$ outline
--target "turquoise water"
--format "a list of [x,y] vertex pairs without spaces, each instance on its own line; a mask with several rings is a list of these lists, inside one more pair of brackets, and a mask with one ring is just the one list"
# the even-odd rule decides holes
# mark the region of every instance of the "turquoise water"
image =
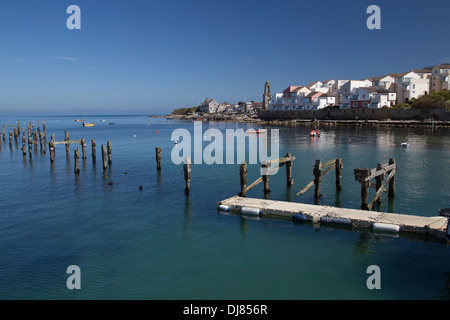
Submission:
[[[3,185],[0,194],[0,299],[292,299],[450,299],[450,253],[447,243],[430,238],[405,234],[391,235],[362,230],[306,224],[296,224],[284,219],[254,219],[218,213],[216,203],[239,193],[239,165],[192,165],[191,194],[185,195],[182,165],[173,164],[170,156],[173,146],[171,135],[175,128],[185,128],[193,132],[193,123],[140,116],[86,117],[97,126],[85,129],[71,117],[0,118],[0,124],[45,120],[48,137],[54,132],[57,140],[64,140],[64,130],[68,130],[71,140],[87,139],[87,160],[80,159],[80,173],[77,177],[73,172],[75,144],[70,146],[70,156],[66,158],[64,146],[57,145],[55,164],[50,165],[49,154],[34,153],[32,160],[25,158],[14,143],[11,151],[7,140],[2,142],[0,154],[0,177]],[[323,127],[320,139],[309,139],[310,127],[280,127],[280,156],[290,151],[296,158],[293,168],[294,187],[286,188],[284,169],[270,179],[271,192],[266,198],[277,200],[314,203],[313,188],[299,198],[294,195],[314,178],[312,172],[315,159],[343,158],[343,191],[336,193],[333,172],[323,182],[321,204],[354,208],[360,208],[360,184],[354,180],[353,168],[371,167],[395,157],[398,165],[395,201],[389,201],[383,193],[380,211],[436,217],[440,208],[450,207],[450,136],[448,130],[438,129]],[[77,264],[81,270],[81,290],[68,290],[66,268]],[[369,290],[366,285],[369,265],[378,265],[381,270],[381,290]],[[102,168],[100,145],[112,141],[112,165],[105,174]],[[205,123],[203,129],[216,128],[225,134],[225,129],[252,128],[251,124]],[[259,177],[259,165],[249,165],[248,183]],[[155,147],[162,147],[162,172],[156,170]],[[247,197],[265,198],[261,184],[248,192]],[[92,163],[90,139],[97,140],[97,162]],[[411,142],[409,149],[399,146],[404,141]]]

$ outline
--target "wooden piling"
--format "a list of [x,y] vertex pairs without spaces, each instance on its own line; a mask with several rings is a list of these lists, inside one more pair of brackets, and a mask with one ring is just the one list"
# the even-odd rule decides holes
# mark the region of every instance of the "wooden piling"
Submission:
[[12,139],[13,135],[11,131],[9,131],[9,145],[12,146]]
[[96,158],[96,140],[92,140],[91,142],[92,146],[92,158],[95,162]]
[[362,174],[361,175],[361,181],[360,179],[361,187],[361,209],[366,210],[368,210],[368,200],[370,184],[370,180],[368,178],[370,177],[371,171],[370,169],[360,169]]
[[342,184],[341,179],[342,181],[342,176],[343,164],[342,159],[335,159],[335,163],[336,183],[336,190],[341,190],[342,188]]
[[3,125],[2,129],[3,141],[5,141],[6,140],[5,135],[6,135],[5,130],[5,125]]
[[239,194],[240,197],[246,197],[247,185],[247,172],[248,174],[247,163],[244,161],[243,161],[240,166],[240,182],[241,190]]
[[106,147],[102,144],[101,148],[102,150],[102,156],[103,168],[104,172],[107,168],[107,156]]
[[161,169],[161,149],[160,147],[156,147],[156,156],[157,170],[160,171]]
[[184,190],[186,194],[189,194],[190,189],[191,173],[191,166],[192,168],[191,160],[188,156],[185,160],[184,167],[183,165],[185,184],[185,188]]
[[109,141],[111,140],[107,141],[107,148],[108,160],[108,164],[111,165],[112,161],[112,150],[111,141]]
[[[394,175],[389,182],[388,197],[394,197],[395,195],[395,175]],[[390,158],[389,161],[389,165],[392,165],[396,163],[395,160],[396,159]],[[390,171],[387,173],[389,174],[392,172]]]
[[33,141],[31,136],[29,136],[28,141],[28,148],[30,160],[32,157],[32,153]]
[[79,148],[77,147],[74,151],[74,158],[75,162],[74,167],[74,172],[75,174],[79,174],[80,173],[79,164],[79,159],[80,155],[79,152]]
[[[384,178],[385,178],[385,174],[381,174],[375,177],[376,183],[375,189],[376,189],[378,193],[378,191],[382,186]],[[382,169],[382,164],[380,163],[378,163],[377,167],[377,171],[381,171]],[[381,199],[379,196],[376,201],[377,201],[377,205],[380,205],[381,201]]]
[[26,138],[24,134],[22,137],[22,152],[24,157],[26,157],[26,149],[27,151],[26,142]]
[[[286,174],[287,186],[291,186],[295,183],[294,182],[292,178],[292,167],[293,161],[291,160],[287,161],[286,162]],[[287,158],[291,158],[291,153],[287,153],[285,157]]]
[[13,128],[14,134],[14,139],[17,144],[17,140],[18,134],[17,127],[15,127]]
[[269,165],[268,161],[262,161],[262,178],[264,185],[264,190],[263,188],[264,193],[268,193],[270,192],[269,183]]
[[70,145],[69,140],[70,142],[69,135],[69,134],[67,130],[65,130],[65,137],[64,141],[67,141],[66,145],[65,143],[66,150],[66,154],[69,154],[69,149]]
[[54,140],[52,140],[54,139],[50,140],[49,145],[50,159],[51,163],[53,163],[55,159],[55,149]]
[[81,141],[82,153],[82,157],[84,161],[86,158],[86,142],[84,138],[82,138]]
[[315,198],[319,198],[320,197],[320,193],[322,178],[322,171],[321,160],[316,160],[313,172],[315,179],[314,177],[315,192],[314,194]]

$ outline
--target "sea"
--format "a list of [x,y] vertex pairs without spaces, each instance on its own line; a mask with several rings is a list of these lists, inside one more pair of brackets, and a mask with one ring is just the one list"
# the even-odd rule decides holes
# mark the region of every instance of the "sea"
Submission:
[[[450,296],[450,246],[446,239],[408,233],[386,233],[367,229],[294,222],[289,219],[243,216],[239,214],[218,211],[216,203],[237,195],[240,190],[240,162],[220,164],[192,163],[189,195],[185,193],[183,164],[173,162],[172,153],[175,147],[173,135],[176,129],[184,129],[193,134],[195,122],[137,115],[83,116],[1,116],[0,126],[17,124],[26,129],[28,122],[41,127],[45,123],[48,142],[52,133],[57,141],[63,141],[66,129],[71,140],[86,139],[86,159],[79,159],[79,174],[74,173],[74,150],[82,146],[71,142],[68,155],[63,144],[56,145],[54,163],[50,161],[48,147],[36,145],[31,157],[22,155],[20,138],[10,146],[8,134],[14,127],[5,127],[7,137],[1,140],[0,159],[0,299],[7,300],[282,300],[448,300]],[[287,188],[285,168],[269,178],[271,193],[265,194],[261,183],[247,193],[247,197],[316,204],[313,188],[300,196],[295,195],[312,180],[315,160],[327,161],[339,157],[343,162],[342,191],[336,191],[334,171],[325,176],[322,183],[320,204],[345,208],[361,209],[360,183],[355,180],[353,169],[358,168],[373,168],[394,158],[397,164],[395,199],[390,198],[383,192],[377,211],[422,216],[439,216],[439,209],[450,208],[450,130],[443,128],[414,128],[331,126],[263,126],[247,123],[202,122],[202,131],[222,132],[224,145],[228,130],[267,129],[267,136],[277,129],[280,157],[289,152],[296,158],[292,168],[293,186]],[[111,140],[112,163],[103,171],[101,148]],[[248,185],[260,176],[260,162],[248,165]],[[378,288],[370,287],[372,265],[378,267]],[[161,171],[156,168],[156,146],[161,148]],[[91,140],[97,140],[96,161],[92,159]],[[94,127],[84,127],[74,118],[93,123]],[[310,138],[312,128],[321,131],[320,137]],[[211,142],[203,141],[201,146],[204,150]],[[79,272],[72,273],[70,266],[77,266]],[[70,288],[70,283],[77,283],[79,288]],[[409,148],[402,147],[402,142],[409,142]],[[376,191],[371,188],[369,202]]]

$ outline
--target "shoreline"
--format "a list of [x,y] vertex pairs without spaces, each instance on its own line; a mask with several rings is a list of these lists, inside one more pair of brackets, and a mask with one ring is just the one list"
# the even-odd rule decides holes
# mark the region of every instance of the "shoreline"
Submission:
[[165,116],[151,116],[149,117],[162,118],[170,118],[179,120],[194,121],[200,119],[207,122],[219,122],[242,123],[252,123],[260,125],[283,126],[314,126],[318,125],[337,126],[354,126],[377,127],[404,127],[427,128],[445,128],[450,127],[450,121],[434,120],[355,120],[351,120],[313,119],[275,119],[267,120],[259,118],[249,117],[241,115],[237,116],[213,115],[194,116],[178,115],[167,115]]

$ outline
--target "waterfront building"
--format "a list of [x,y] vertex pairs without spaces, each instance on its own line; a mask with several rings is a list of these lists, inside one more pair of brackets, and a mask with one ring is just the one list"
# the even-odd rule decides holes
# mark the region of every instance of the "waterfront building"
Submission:
[[432,68],[431,72],[431,76],[430,91],[434,91],[439,92],[445,90],[450,90],[450,84],[449,80],[450,70],[450,64],[447,64],[443,65],[437,65]]

